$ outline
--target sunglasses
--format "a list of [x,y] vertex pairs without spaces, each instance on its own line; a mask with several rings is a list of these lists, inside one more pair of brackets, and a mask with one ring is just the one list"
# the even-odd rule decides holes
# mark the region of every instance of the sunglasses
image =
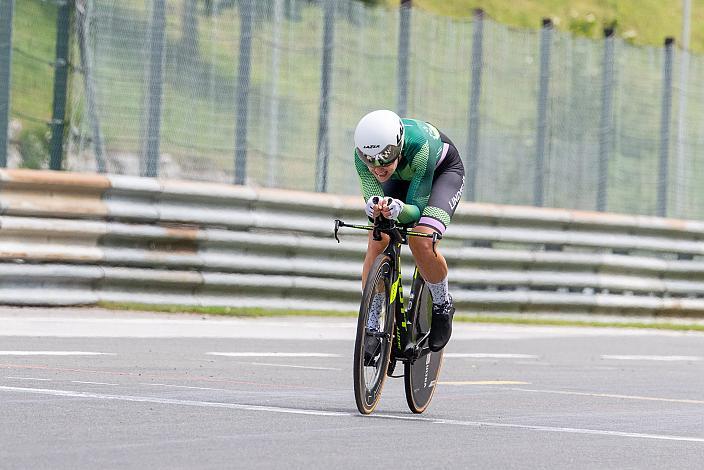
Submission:
[[358,148],[356,150],[362,160],[370,168],[388,167],[394,163],[399,157],[402,149],[398,146],[392,145],[388,145],[380,152],[374,156],[370,156],[366,154]]

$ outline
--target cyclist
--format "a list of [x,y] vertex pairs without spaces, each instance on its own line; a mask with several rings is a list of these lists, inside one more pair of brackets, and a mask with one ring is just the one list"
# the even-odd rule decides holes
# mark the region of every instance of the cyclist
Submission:
[[[458,151],[450,139],[430,123],[413,119],[401,119],[394,111],[378,110],[365,115],[359,122],[354,133],[355,148],[354,159],[366,205],[365,212],[371,221],[380,215],[403,224],[415,225],[415,231],[444,234],[464,191],[464,167]],[[450,339],[455,308],[448,290],[448,268],[445,258],[438,252],[434,252],[431,238],[410,237],[409,245],[419,270],[431,293],[433,308],[429,345],[432,351],[440,351]],[[389,241],[388,234],[380,241],[375,241],[370,232],[362,276],[363,286],[375,258],[384,251]],[[367,327],[378,331],[380,313],[384,300],[383,294],[379,294],[373,298]],[[365,350],[368,362],[372,362],[378,351],[380,339],[368,335]]]

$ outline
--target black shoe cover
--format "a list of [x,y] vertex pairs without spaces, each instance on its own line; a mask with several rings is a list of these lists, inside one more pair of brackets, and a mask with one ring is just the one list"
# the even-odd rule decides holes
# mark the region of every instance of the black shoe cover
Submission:
[[429,347],[432,352],[437,352],[443,349],[450,339],[452,331],[452,321],[455,310],[451,300],[443,305],[434,305],[432,318],[431,329],[429,339]]

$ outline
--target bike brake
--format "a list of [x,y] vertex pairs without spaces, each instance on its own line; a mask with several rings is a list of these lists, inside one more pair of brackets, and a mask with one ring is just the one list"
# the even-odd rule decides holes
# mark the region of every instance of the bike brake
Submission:
[[341,221],[338,219],[336,219],[335,222],[334,233],[334,237],[338,243],[340,243],[339,236],[338,238],[338,233]]

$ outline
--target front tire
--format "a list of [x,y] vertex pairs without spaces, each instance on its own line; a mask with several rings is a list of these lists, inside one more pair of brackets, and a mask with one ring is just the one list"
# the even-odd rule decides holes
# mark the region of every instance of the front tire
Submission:
[[[392,271],[391,260],[388,256],[381,254],[375,260],[369,273],[363,293],[359,312],[354,354],[353,375],[355,400],[359,411],[363,414],[370,414],[376,407],[379,401],[387,373],[392,345],[395,317],[389,304],[390,279]],[[384,296],[379,316],[378,333],[371,331],[368,327],[369,311],[375,296]],[[378,355],[374,361],[365,361],[365,346],[368,337],[373,335],[380,339],[380,347]]]

